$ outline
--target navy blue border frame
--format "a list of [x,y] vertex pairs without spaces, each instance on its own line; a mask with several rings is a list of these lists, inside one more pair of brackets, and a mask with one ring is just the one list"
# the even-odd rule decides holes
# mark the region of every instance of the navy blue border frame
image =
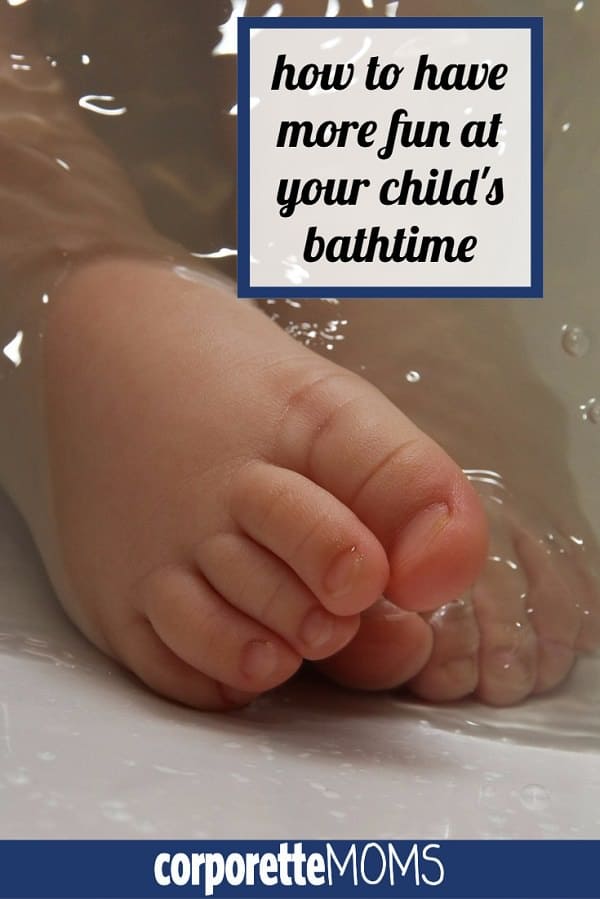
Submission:
[[[351,298],[379,297],[390,298],[484,298],[538,298],[543,296],[543,199],[544,186],[543,151],[543,17],[537,17],[346,17],[327,18],[323,17],[238,17],[238,102],[237,106],[238,146],[237,180],[238,186],[238,221],[237,293],[240,298],[284,297],[297,298],[332,296]],[[366,287],[354,288],[329,286],[283,287],[251,287],[250,280],[250,34],[251,29],[280,28],[317,28],[323,28],[451,28],[514,28],[530,30],[531,46],[531,247],[530,285],[510,287],[396,287]]]

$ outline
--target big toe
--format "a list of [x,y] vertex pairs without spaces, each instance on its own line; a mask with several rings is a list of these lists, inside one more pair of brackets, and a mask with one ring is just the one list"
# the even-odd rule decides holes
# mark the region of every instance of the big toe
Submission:
[[377,537],[389,557],[390,577],[384,594],[397,605],[417,612],[436,608],[460,596],[474,581],[485,561],[487,546],[487,523],[480,501],[461,470],[438,445],[422,432],[375,388],[345,370],[332,366],[295,385],[280,428],[284,464],[306,475],[345,503]]

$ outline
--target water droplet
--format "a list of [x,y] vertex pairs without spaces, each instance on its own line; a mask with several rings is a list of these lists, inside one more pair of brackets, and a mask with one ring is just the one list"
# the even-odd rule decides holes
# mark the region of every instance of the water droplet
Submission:
[[536,784],[530,784],[523,787],[520,793],[520,800],[524,807],[532,811],[539,811],[544,810],[550,805],[550,794],[543,786]]
[[410,383],[416,383],[420,381],[421,377],[420,373],[416,371],[412,370],[407,372],[405,376],[406,380]]
[[600,423],[600,402],[596,402],[591,405],[588,411],[587,416],[588,420],[595,424]]
[[15,771],[6,773],[5,777],[8,782],[13,785],[18,786],[29,784],[30,780],[27,774],[26,769],[20,768]]
[[38,758],[43,761],[53,761],[56,759],[56,755],[54,753],[47,751],[42,752],[38,752],[37,755]]
[[231,777],[239,783],[249,783],[251,779],[237,772],[231,772]]
[[600,424],[600,401],[595,398],[591,398],[585,403],[580,405],[580,410],[582,413],[583,420],[594,424]]
[[564,325],[562,329],[562,346],[566,353],[574,357],[579,358],[585,356],[589,349],[590,345],[590,340],[588,335],[581,327]]

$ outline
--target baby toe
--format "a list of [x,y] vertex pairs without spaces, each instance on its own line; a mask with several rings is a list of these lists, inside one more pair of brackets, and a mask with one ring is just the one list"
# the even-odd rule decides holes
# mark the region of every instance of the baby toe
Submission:
[[259,693],[277,686],[294,674],[301,663],[301,657],[281,638],[254,620],[233,608],[195,571],[173,566],[156,573],[144,584],[143,609],[154,631],[167,648],[183,662],[212,679],[244,693]]
[[257,694],[234,690],[214,680],[195,668],[187,664],[167,647],[154,631],[149,621],[140,615],[127,626],[126,638],[121,638],[119,656],[130,671],[151,689],[163,697],[203,711],[227,711],[247,704],[253,700]]
[[292,569],[315,597],[330,611],[340,615],[353,615],[374,603],[388,580],[388,565],[385,553],[378,540],[351,510],[324,489],[296,472],[259,462],[246,465],[237,477],[231,493],[230,508],[236,524],[250,537]]
[[492,705],[504,706],[520,701],[532,692],[537,680],[537,637],[526,610],[526,590],[521,574],[503,558],[491,556],[481,579],[473,589],[473,604],[480,634],[479,677],[477,692],[480,699]]
[[576,642],[583,623],[575,584],[573,580],[574,570],[571,558],[550,551],[542,541],[536,540],[527,532],[522,532],[515,539],[516,551],[527,577],[528,585],[526,602],[529,619],[536,633],[538,644],[537,677],[533,692],[543,692],[553,688],[565,678],[574,663]]
[[345,648],[332,657],[318,664],[319,669],[329,677],[342,685],[365,690],[384,690],[401,686],[425,665],[431,651],[432,642],[431,629],[418,615],[400,609],[386,599],[382,599],[362,615],[358,632]]
[[435,702],[442,702],[460,699],[473,693],[477,689],[479,674],[479,655],[480,637],[478,624],[470,599],[461,599],[445,605],[425,617],[432,629],[433,637],[433,646],[431,655],[426,665],[409,684],[411,691],[423,699]]
[[226,599],[230,605],[259,623],[283,639],[298,653],[307,659],[323,658],[341,649],[355,634],[359,625],[358,615],[339,617],[328,612],[291,569],[277,557],[242,534],[220,534],[206,541],[197,549],[196,556],[203,574],[214,590]]

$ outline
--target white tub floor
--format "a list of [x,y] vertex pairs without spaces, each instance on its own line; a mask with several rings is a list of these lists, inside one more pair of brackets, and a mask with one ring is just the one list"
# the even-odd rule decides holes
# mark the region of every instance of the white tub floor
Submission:
[[[272,838],[285,837],[374,838],[596,838],[600,836],[600,754],[519,745],[436,729],[394,697],[354,695],[316,681],[292,684],[243,712],[227,716],[199,714],[156,698],[92,648],[71,626],[52,597],[22,524],[3,499],[0,517],[0,838]],[[542,700],[530,707],[523,720],[551,718],[553,706],[591,674],[580,668],[572,684],[556,699]],[[477,706],[464,706],[463,720],[477,720]],[[489,713],[488,721],[499,721],[498,713]]]

